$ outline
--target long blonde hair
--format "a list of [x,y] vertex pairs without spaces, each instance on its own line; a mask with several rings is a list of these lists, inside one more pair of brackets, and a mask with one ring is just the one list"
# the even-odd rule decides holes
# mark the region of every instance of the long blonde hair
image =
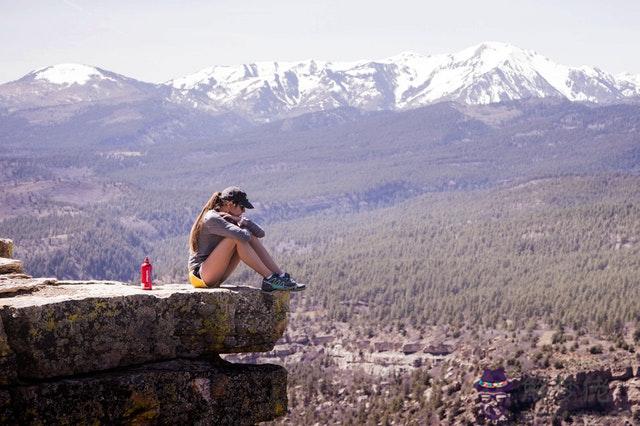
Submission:
[[223,201],[221,198],[221,192],[215,192],[206,203],[197,217],[192,227],[190,234],[189,243],[190,249],[195,253],[198,249],[198,237],[202,228],[203,224],[202,219],[206,212],[212,210],[212,209],[218,211],[222,205]]

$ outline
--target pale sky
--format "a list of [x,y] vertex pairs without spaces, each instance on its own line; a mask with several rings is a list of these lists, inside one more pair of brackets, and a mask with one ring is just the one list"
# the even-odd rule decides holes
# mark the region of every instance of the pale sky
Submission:
[[386,1],[364,0],[249,0],[173,1],[151,0],[30,0],[24,1],[0,0],[0,83],[17,79],[32,70],[59,63],[71,62],[89,64],[148,82],[161,82],[214,65],[235,64],[267,60],[288,61],[309,59],[345,61],[382,58],[410,50],[422,54],[451,53],[485,41],[500,41],[536,51],[559,63],[572,66],[593,65],[611,73],[628,72],[640,74],[638,43],[640,39],[640,1],[632,0],[504,0],[464,1],[398,0]]

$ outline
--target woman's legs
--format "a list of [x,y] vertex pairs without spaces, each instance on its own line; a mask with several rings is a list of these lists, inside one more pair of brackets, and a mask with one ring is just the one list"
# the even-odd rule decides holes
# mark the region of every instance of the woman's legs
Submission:
[[251,237],[250,244],[263,263],[268,268],[273,272],[277,274],[282,274],[283,272],[278,266],[272,258],[260,240],[260,239],[252,235]]
[[200,267],[200,275],[203,281],[208,285],[215,285],[225,273],[230,265],[230,261],[236,253],[235,243],[230,239],[223,239],[214,249]]
[[216,247],[203,263],[200,269],[200,274],[203,281],[209,285],[215,285],[220,283],[230,275],[241,260],[257,272],[264,277],[269,276],[272,272],[263,262],[249,242],[242,241],[229,238],[224,238]]
[[220,279],[219,284],[222,284],[231,274],[236,268],[241,260],[239,255],[236,250],[233,255],[226,270],[223,275]]

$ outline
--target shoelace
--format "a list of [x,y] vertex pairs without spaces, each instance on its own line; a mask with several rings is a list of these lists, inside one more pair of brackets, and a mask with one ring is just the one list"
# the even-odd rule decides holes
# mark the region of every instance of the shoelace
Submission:
[[280,281],[285,288],[289,288],[293,287],[294,288],[296,287],[296,283],[291,280],[282,277],[278,277],[279,283]]
[[298,285],[298,282],[294,279],[287,273],[285,273],[285,278],[287,279],[294,284]]

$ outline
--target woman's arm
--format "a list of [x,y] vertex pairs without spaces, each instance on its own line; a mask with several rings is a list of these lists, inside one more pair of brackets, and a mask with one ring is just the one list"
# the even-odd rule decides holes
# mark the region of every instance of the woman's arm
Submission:
[[238,224],[241,228],[244,228],[249,230],[254,236],[258,238],[262,238],[265,236],[265,232],[259,225],[247,218],[243,216]]
[[213,212],[206,215],[204,222],[204,228],[207,232],[218,235],[239,240],[248,241],[251,239],[251,232],[236,225],[226,220],[215,212]]
[[249,230],[249,232],[258,238],[263,238],[265,235],[265,231],[257,224],[244,216],[235,216],[228,213],[220,212],[219,215],[225,220],[238,225],[238,227]]

